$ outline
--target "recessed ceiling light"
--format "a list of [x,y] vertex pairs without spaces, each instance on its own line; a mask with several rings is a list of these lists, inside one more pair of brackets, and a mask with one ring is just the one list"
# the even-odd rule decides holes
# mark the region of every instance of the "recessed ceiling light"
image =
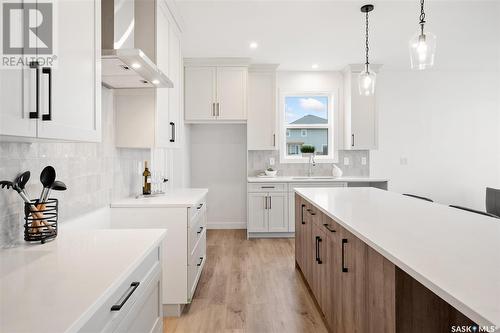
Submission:
[[159,80],[155,79],[153,81],[152,79],[152,83],[155,85],[157,85],[161,82]]
[[311,68],[314,69],[318,69],[319,65],[317,64],[312,64]]
[[132,68],[137,69],[141,67],[142,66],[138,63],[132,63]]
[[258,48],[258,43],[254,41],[252,42],[250,42],[249,46],[251,49],[255,49]]

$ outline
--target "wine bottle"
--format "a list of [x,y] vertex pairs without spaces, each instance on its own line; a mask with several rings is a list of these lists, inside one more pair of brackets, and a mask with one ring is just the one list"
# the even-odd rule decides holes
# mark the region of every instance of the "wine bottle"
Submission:
[[143,195],[150,195],[151,193],[151,173],[148,168],[147,163],[147,161],[145,161],[144,164],[145,168],[143,174],[144,179],[143,190]]

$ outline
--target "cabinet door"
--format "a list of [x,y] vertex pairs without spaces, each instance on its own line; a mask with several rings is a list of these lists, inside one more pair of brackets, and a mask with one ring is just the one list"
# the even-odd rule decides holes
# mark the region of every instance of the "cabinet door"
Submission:
[[250,72],[248,75],[248,109],[247,132],[248,150],[277,150],[276,112],[275,89],[275,72]]
[[376,130],[375,96],[361,96],[358,91],[357,73],[355,74],[351,74],[350,97],[350,109],[347,115],[350,113],[350,145],[349,149],[375,149],[377,145]]
[[341,332],[361,333],[366,331],[367,316],[369,315],[366,311],[366,282],[367,276],[366,272],[367,246],[356,237],[346,230],[342,228],[340,231],[341,245],[340,243],[341,257],[341,297],[342,301]]
[[269,205],[268,209],[269,213],[268,220],[269,232],[288,232],[287,205],[287,197],[286,193],[273,193],[269,195]]
[[327,227],[326,246],[328,265],[327,281],[325,289],[327,297],[324,313],[330,330],[334,332],[341,332],[342,328],[341,318],[342,314],[342,274],[345,274],[342,272],[341,243],[341,237],[339,228],[337,224],[327,217],[325,220]]
[[326,287],[327,281],[326,270],[328,266],[328,256],[326,240],[326,234],[318,224],[312,224],[312,236],[314,260],[312,266],[312,282],[310,285],[317,302],[324,314],[325,313],[327,300],[327,291]]
[[[38,137],[69,140],[86,141],[101,141],[101,103],[100,99],[101,87],[100,59],[101,55],[100,47],[100,1],[95,0],[83,1],[69,1],[57,0],[53,2],[56,9],[54,12],[56,25],[57,45],[55,49],[57,57],[57,63],[51,73],[41,74],[40,84],[41,110],[43,115],[51,115],[51,120],[38,120]],[[51,93],[49,93],[49,80],[52,80]]]
[[301,197],[297,194],[291,193],[290,196],[295,203],[294,207],[295,213],[294,215],[295,219],[295,257],[296,263],[303,271],[304,267],[304,255],[305,247],[304,249],[305,243],[303,237],[304,232],[303,227],[305,224],[304,216],[305,212],[305,205]]
[[[29,111],[35,112],[35,106],[33,102],[35,101],[35,69],[26,69],[23,74],[23,69],[0,69],[0,135],[6,135],[30,137],[36,137],[37,133],[36,128],[38,120],[29,118]],[[24,101],[32,102],[32,104],[28,103],[23,104],[23,89],[25,89],[24,94]],[[23,75],[28,78],[23,81]]]
[[215,107],[216,71],[216,67],[186,67],[185,70],[185,121],[202,121],[215,119]]
[[248,193],[248,232],[268,232],[268,208],[267,210],[268,204],[267,193]]
[[181,126],[180,122],[181,114],[181,99],[182,95],[181,78],[181,55],[180,36],[172,24],[169,30],[169,78],[173,81],[174,87],[167,90],[169,94],[169,146],[173,148],[179,147],[180,133]]
[[246,97],[247,77],[248,69],[245,67],[217,67],[217,111],[216,109],[217,119],[224,120],[246,120]]

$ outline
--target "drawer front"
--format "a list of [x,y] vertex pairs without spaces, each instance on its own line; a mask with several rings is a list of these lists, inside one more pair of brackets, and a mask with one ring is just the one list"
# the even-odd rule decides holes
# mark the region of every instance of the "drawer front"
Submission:
[[188,233],[188,250],[189,255],[193,254],[196,245],[201,238],[204,233],[206,229],[206,212],[200,212],[195,218],[192,222],[192,226],[189,226]]
[[206,261],[206,229],[202,234],[200,239],[197,245],[192,254],[189,258],[188,269],[188,299],[190,302],[192,298],[196,289],[197,284],[203,268]]
[[190,227],[192,223],[196,218],[197,218],[198,214],[205,212],[206,212],[206,197],[204,197],[192,207],[188,207],[188,223]]
[[125,332],[129,333],[146,332],[151,333],[158,332],[162,332],[163,328],[163,317],[161,297],[161,270],[159,264],[158,266],[145,284],[144,292],[138,297],[132,308],[121,322],[115,332],[118,333]]
[[285,183],[248,183],[248,192],[286,192],[287,188]]
[[[104,303],[84,326],[79,332],[86,332],[90,333],[101,332],[113,332],[124,320],[136,302],[147,289],[148,282],[157,271],[161,271],[161,266],[159,261],[160,249],[158,246],[145,258],[138,268],[131,273],[122,284]],[[121,304],[121,308],[113,311],[111,309],[113,306]],[[134,283],[140,282],[136,288]]]

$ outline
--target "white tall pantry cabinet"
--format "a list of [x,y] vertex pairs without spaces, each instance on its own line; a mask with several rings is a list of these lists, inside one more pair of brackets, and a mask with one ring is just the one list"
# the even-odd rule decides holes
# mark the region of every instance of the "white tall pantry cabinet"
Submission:
[[168,3],[164,0],[159,0],[152,2],[144,2],[136,8],[136,19],[138,23],[135,34],[136,45],[142,49],[173,82],[174,88],[121,89],[115,91],[116,102],[116,143],[117,147],[142,148],[178,148],[183,124],[182,118],[183,70],[180,35],[181,29],[171,12]]
[[55,31],[54,54],[58,59],[53,68],[42,64],[22,69],[0,69],[0,135],[32,138],[55,139],[77,141],[101,141],[101,73],[100,69],[101,47],[101,14],[100,1],[95,0],[75,2],[53,0]]
[[249,69],[248,90],[248,109],[247,132],[247,144],[248,150],[276,150],[278,146],[277,114],[276,95],[276,71],[277,65],[251,65]]

